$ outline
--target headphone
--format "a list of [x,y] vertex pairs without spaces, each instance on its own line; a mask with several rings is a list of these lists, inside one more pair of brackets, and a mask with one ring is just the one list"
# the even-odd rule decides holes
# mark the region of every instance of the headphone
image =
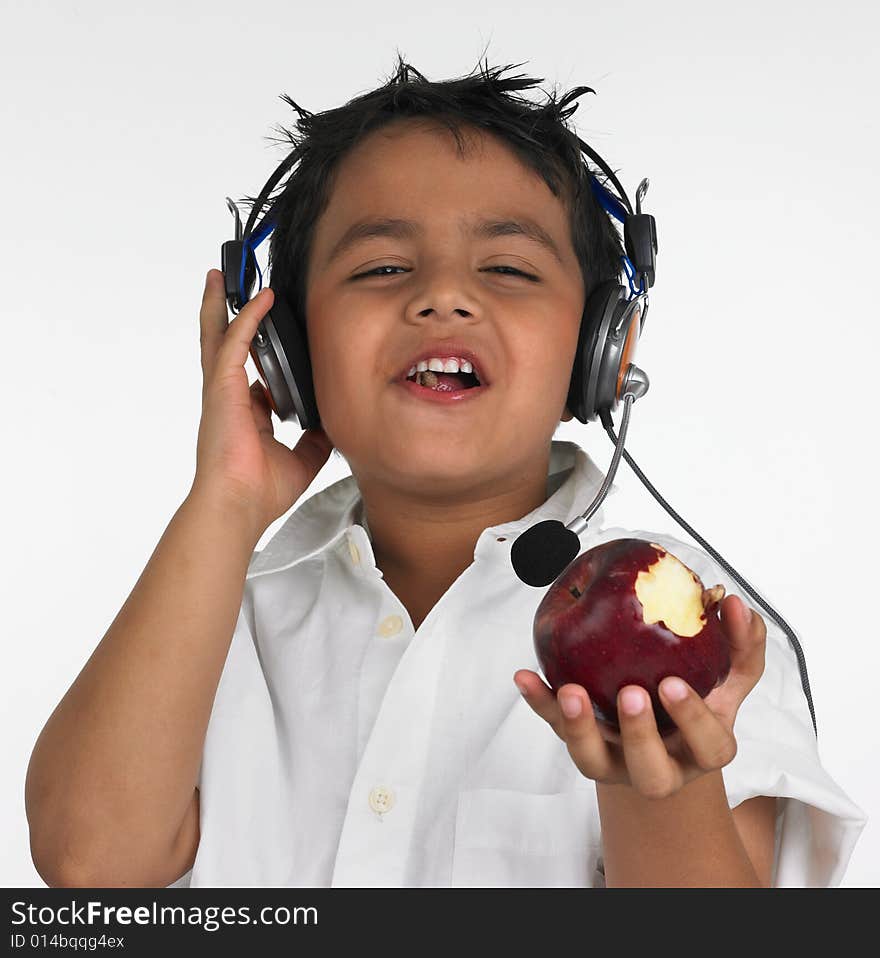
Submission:
[[[566,526],[556,520],[544,520],[521,533],[511,546],[511,561],[519,580],[536,587],[550,584],[580,551],[579,536],[609,491],[621,455],[663,508],[706,549],[779,625],[796,653],[802,686],[816,735],[817,729],[804,654],[797,638],[785,621],[725,559],[674,511],[644,475],[624,448],[631,407],[649,388],[648,376],[632,362],[648,311],[648,290],[654,283],[657,242],[655,218],[640,209],[650,181],[643,179],[637,188],[635,213],[622,185],[604,160],[574,133],[580,148],[602,169],[617,190],[616,197],[589,172],[590,188],[604,211],[624,224],[625,255],[621,258],[630,291],[616,279],[600,283],[585,302],[566,403],[573,416],[585,424],[598,416],[616,448],[607,475],[591,506]],[[276,296],[268,313],[264,316],[251,343],[250,354],[267,389],[272,409],[282,422],[296,418],[304,430],[322,427],[315,396],[304,317],[298,317],[286,296]],[[262,277],[254,252],[277,225],[278,202],[273,203],[257,225],[256,221],[275,185],[299,157],[295,149],[275,170],[254,203],[244,229],[235,203],[227,197],[226,202],[235,219],[235,238],[222,244],[221,259],[227,302],[235,314],[248,302],[257,272]],[[621,402],[624,406],[619,438],[614,432],[611,414]]]
[[[580,146],[608,175],[622,199],[613,195],[590,174],[590,186],[601,207],[624,224],[625,247],[628,255],[622,258],[631,293],[616,280],[603,282],[591,293],[584,307],[566,404],[574,417],[586,425],[605,409],[613,412],[627,390],[643,395],[649,384],[646,374],[630,363],[647,316],[647,289],[653,285],[657,244],[655,217],[641,212],[641,203],[650,182],[645,178],[638,188],[635,214],[623,188],[604,160],[577,136]],[[283,421],[297,419],[303,429],[320,429],[321,421],[317,407],[304,317],[297,317],[288,296],[276,296],[270,311],[262,318],[249,352],[266,387],[273,412]],[[226,203],[236,220],[235,238],[222,244],[221,259],[227,301],[234,314],[247,302],[259,271],[255,250],[277,226],[277,200],[255,226],[255,222],[272,189],[295,161],[293,153],[279,165],[257,198],[243,231],[236,204],[227,196]],[[633,284],[634,275],[641,277],[638,290]]]

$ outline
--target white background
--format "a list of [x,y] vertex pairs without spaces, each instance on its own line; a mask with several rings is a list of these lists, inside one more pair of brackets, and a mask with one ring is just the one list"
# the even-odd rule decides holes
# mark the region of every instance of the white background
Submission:
[[[526,62],[514,72],[544,78],[543,89],[592,86],[571,122],[613,168],[632,198],[643,176],[651,181],[645,208],[658,220],[658,275],[637,360],[651,378],[650,392],[635,408],[626,449],[662,496],[781,612],[805,650],[818,724],[820,756],[831,776],[871,816],[842,884],[880,886],[877,570],[875,376],[877,367],[878,77],[871,44],[879,25],[876,5],[864,2],[649,2],[516,4],[452,0],[428,8],[394,0],[379,4],[153,0],[151,4],[2,2],[3,57],[0,61],[3,209],[0,255],[3,298],[2,573],[4,693],[0,698],[0,883],[43,887],[30,859],[23,793],[27,762],[39,731],[115,617],[193,480],[201,385],[198,310],[206,269],[220,266],[220,245],[234,234],[224,198],[256,194],[285,153],[268,139],[297,118],[280,93],[319,113],[387,81],[399,52],[431,80],[468,74],[484,53],[490,65]],[[686,535],[622,461],[615,483],[623,490],[604,506],[608,524]],[[613,447],[600,425],[571,421],[556,434],[579,442],[604,469]],[[349,473],[345,461],[332,456],[306,496]],[[293,446],[300,428],[276,423],[276,435]]]

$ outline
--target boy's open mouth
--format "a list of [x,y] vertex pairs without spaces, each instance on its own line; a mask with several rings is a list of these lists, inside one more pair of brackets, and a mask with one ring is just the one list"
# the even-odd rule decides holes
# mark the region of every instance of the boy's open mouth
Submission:
[[430,406],[454,406],[471,405],[472,401],[485,394],[490,384],[481,363],[469,346],[463,343],[424,343],[424,351],[410,360],[411,365],[403,371],[395,381],[407,395]]
[[478,358],[469,344],[445,340],[424,342],[421,354],[413,355],[393,381],[401,383],[409,382],[422,388],[440,392],[469,391],[489,384],[490,380],[483,366],[483,357]]

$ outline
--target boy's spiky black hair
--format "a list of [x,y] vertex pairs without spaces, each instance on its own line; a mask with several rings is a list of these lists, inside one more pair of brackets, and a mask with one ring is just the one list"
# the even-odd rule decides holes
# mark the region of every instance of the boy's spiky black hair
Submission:
[[[278,223],[271,236],[268,258],[273,290],[288,298],[305,333],[305,283],[314,227],[329,201],[334,173],[343,157],[368,133],[399,118],[428,118],[447,127],[453,135],[460,156],[465,150],[460,128],[469,126],[489,131],[504,141],[527,167],[537,172],[569,211],[572,243],[582,272],[586,299],[600,283],[620,276],[623,248],[617,228],[596,200],[587,180],[591,172],[604,184],[605,174],[588,166],[575,135],[565,123],[578,107],[570,102],[593,89],[584,86],[574,87],[559,100],[554,92],[546,93],[547,101],[540,105],[520,95],[544,80],[521,75],[502,77],[503,73],[523,64],[492,67],[478,62],[478,72],[450,80],[429,81],[398,53],[396,70],[384,85],[348,101],[344,105],[315,114],[298,105],[285,93],[280,97],[300,114],[294,130],[279,126],[283,138],[274,142],[293,144],[293,169],[286,181],[269,194],[269,204],[278,201]],[[253,207],[258,198],[246,197],[238,201]]]

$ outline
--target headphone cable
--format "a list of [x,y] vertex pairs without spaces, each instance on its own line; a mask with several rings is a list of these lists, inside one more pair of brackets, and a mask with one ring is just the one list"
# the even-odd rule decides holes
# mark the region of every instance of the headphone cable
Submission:
[[[803,690],[807,699],[815,735],[818,737],[815,713],[811,695],[804,654],[800,644],[793,631],[782,618],[726,561],[715,549],[692,528],[664,499],[648,480],[624,448],[621,454],[630,467],[652,495],[675,520],[707,550],[712,557],[726,570],[779,625],[785,633],[796,655]],[[617,446],[617,437],[614,432],[612,419],[606,407],[599,412],[601,421],[612,442]]]

